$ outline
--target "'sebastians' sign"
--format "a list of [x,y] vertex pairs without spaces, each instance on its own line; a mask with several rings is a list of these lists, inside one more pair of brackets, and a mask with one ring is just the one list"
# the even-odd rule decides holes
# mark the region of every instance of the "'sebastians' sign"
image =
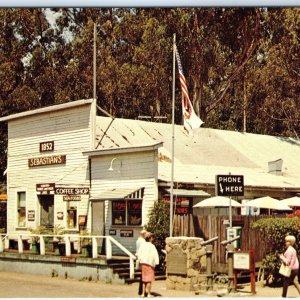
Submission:
[[244,179],[243,175],[216,175],[216,195],[221,196],[244,196]]
[[32,158],[28,159],[28,166],[31,167],[43,166],[48,165],[65,164],[66,162],[66,155],[56,155],[52,156],[48,156],[44,157]]

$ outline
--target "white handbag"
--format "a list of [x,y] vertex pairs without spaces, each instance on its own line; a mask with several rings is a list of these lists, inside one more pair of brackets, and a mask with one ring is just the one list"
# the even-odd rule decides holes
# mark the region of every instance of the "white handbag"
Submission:
[[290,277],[291,273],[291,268],[283,263],[282,263],[279,270],[279,273],[285,277]]

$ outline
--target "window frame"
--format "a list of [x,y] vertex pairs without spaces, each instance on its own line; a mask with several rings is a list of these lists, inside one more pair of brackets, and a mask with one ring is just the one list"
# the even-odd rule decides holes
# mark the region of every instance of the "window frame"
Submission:
[[[140,227],[142,224],[143,201],[142,199],[125,198],[127,199],[120,199],[112,200],[111,203],[111,224],[112,226],[133,227]],[[133,215],[134,211],[138,212],[139,218],[140,216],[140,220],[137,224],[133,224],[130,220],[129,217]],[[127,204],[131,202],[131,203],[135,202],[140,204],[140,208],[136,209],[130,209],[130,206]],[[119,210],[115,209],[113,207],[119,203]],[[120,218],[121,216],[121,220],[119,224],[116,220]]]
[[[22,228],[26,228],[27,224],[26,219],[27,215],[26,217],[26,191],[22,190],[23,191],[17,191],[17,227]],[[21,221],[21,212],[22,210],[23,222],[21,222]],[[20,195],[24,195],[24,199],[21,199]],[[24,203],[21,203],[21,201],[23,202],[24,200]],[[23,206],[20,205],[23,204]]]

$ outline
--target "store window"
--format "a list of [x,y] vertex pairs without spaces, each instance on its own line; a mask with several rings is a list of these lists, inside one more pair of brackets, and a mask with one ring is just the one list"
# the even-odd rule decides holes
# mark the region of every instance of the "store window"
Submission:
[[118,200],[116,201],[112,201],[112,225],[121,225],[138,226],[142,224],[142,200]]
[[18,216],[18,226],[21,227],[25,227],[26,225],[26,192],[18,192],[17,197],[18,201],[17,199],[18,206],[17,208]]

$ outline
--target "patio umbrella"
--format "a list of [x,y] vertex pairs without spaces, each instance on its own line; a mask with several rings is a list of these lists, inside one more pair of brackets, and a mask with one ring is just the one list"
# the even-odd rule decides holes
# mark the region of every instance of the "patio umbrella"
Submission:
[[204,200],[194,205],[193,207],[198,208],[196,207],[205,208],[209,208],[224,207],[228,207],[229,209],[229,225],[231,229],[232,225],[232,207],[242,207],[242,205],[236,201],[226,197],[222,196],[216,196]]
[[300,197],[295,196],[293,197],[281,200],[281,202],[289,206],[290,207],[300,207]]
[[218,207],[229,207],[230,205],[230,199],[231,201],[231,206],[234,207],[241,207],[242,205],[236,201],[226,197],[220,196],[216,196],[204,200],[194,205],[193,207],[211,208]]
[[249,206],[259,208],[269,209],[278,210],[292,210],[289,206],[281,201],[271,197],[267,196],[266,197],[256,198],[258,199],[251,200],[244,204],[245,206]]

